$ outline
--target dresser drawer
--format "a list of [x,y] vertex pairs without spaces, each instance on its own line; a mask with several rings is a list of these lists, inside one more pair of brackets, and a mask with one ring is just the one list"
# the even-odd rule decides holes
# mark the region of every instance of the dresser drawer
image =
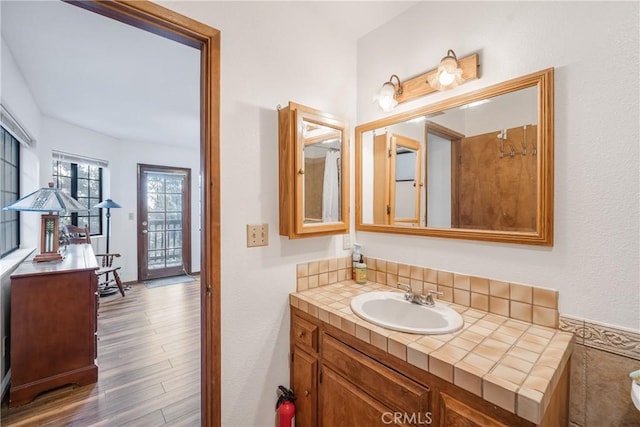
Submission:
[[315,325],[297,316],[292,316],[291,335],[291,339],[293,343],[311,352],[318,352],[318,327]]
[[325,363],[349,381],[374,398],[396,411],[404,412],[412,414],[425,413],[430,411],[430,391],[428,387],[420,385],[407,377],[337,340],[329,335],[323,334],[323,363]]

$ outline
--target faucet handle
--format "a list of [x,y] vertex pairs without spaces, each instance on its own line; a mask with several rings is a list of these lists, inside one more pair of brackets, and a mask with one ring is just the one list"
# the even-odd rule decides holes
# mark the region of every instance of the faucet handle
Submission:
[[410,285],[401,283],[398,282],[397,285],[398,287],[402,287],[407,291],[411,291],[411,289]]
[[413,294],[411,286],[406,284],[401,283],[397,283],[397,286],[405,288],[405,297],[404,295],[405,300],[410,300],[413,298],[414,294]]
[[426,294],[423,298],[424,298],[424,304],[432,306],[435,305],[433,298],[434,295],[439,296],[441,296],[445,294],[442,292],[432,290],[428,290]]
[[441,292],[432,290],[428,290],[427,293],[427,295],[431,295],[442,296],[444,295],[444,292]]

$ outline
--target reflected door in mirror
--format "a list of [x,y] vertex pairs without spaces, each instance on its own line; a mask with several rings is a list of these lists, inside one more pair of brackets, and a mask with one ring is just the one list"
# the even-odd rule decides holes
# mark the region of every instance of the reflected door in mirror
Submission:
[[535,232],[536,223],[536,208],[537,158],[536,145],[537,125],[526,125],[465,138],[460,141],[460,160],[458,164],[458,212],[452,227],[470,229]]
[[375,224],[419,225],[421,209],[420,205],[423,177],[423,172],[421,166],[421,146],[418,141],[401,135],[384,132],[373,136],[372,145],[373,167],[369,180],[372,184],[370,193],[373,200],[373,220]]
[[[358,126],[356,130],[356,226],[358,230],[544,245],[553,245],[553,69],[548,69],[483,89],[451,98],[435,104]],[[414,178],[393,170],[403,164],[413,164],[413,153],[419,153]],[[399,143],[393,146],[391,135],[412,140],[417,149]],[[407,182],[416,186],[415,191],[405,187]]]

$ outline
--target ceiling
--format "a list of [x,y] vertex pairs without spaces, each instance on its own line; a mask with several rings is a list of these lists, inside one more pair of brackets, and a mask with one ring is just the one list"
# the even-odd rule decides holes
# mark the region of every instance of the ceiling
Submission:
[[[199,77],[199,51],[195,49],[68,4],[60,1],[15,1],[1,0],[1,34],[27,83],[42,114],[120,139],[177,145],[199,143]],[[357,39],[404,11],[416,2],[316,2],[308,6],[319,10],[326,8],[340,13],[323,13],[323,19],[336,19],[335,25],[349,29],[349,36]]]

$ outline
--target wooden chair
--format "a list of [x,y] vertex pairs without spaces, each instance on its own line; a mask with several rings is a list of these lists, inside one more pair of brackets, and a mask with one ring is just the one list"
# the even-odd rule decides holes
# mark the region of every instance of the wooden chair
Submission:
[[62,225],[63,239],[66,239],[64,243],[71,244],[76,244],[91,243],[90,236],[87,227],[79,227],[72,225]]
[[[120,266],[114,267],[113,265],[114,259],[122,256],[118,253],[101,253],[96,255],[100,268],[95,272],[98,279],[98,287],[100,296],[112,295],[116,286],[124,298],[125,290],[118,273]],[[72,225],[63,225],[62,230],[67,244],[78,244],[91,243],[90,235],[87,227],[79,227]]]

